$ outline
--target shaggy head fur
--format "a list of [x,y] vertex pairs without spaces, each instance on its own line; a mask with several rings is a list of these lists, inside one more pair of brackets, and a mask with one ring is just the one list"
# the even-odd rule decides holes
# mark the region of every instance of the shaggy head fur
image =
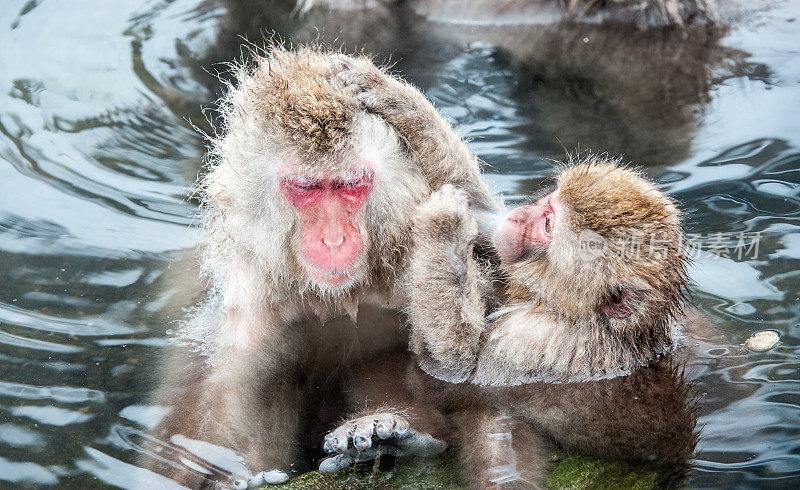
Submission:
[[258,59],[253,75],[260,82],[248,85],[246,97],[252,100],[257,111],[274,130],[284,134],[303,155],[312,157],[343,150],[342,144],[351,135],[356,116],[352,98],[345,95],[334,79],[334,72],[327,57],[306,48],[293,52],[277,49],[273,50],[268,57]]

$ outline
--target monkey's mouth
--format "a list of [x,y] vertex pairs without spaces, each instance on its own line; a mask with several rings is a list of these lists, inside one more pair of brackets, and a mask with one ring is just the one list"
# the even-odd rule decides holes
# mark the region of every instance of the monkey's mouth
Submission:
[[355,278],[358,268],[359,263],[357,262],[346,268],[333,270],[317,268],[309,264],[306,268],[308,274],[312,280],[320,286],[329,287],[340,287],[344,285]]
[[521,229],[509,230],[500,228],[494,237],[494,244],[502,260],[513,263],[526,260],[531,251],[540,249],[543,247],[536,247],[533,238],[533,226],[528,226]]
[[349,235],[339,234],[333,236],[339,240],[327,244],[324,239],[301,239],[300,245],[302,262],[309,278],[319,286],[341,288],[349,282],[354,283],[353,279],[363,267],[364,255],[363,243],[356,230],[352,229]]

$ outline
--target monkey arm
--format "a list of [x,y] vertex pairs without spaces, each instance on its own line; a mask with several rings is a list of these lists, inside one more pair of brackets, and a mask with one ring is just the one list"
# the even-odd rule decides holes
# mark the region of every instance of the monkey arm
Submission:
[[364,109],[381,117],[398,132],[424,176],[434,190],[447,183],[454,183],[467,192],[474,208],[493,209],[499,207],[481,176],[478,158],[470,152],[463,139],[424,96],[420,91],[410,84],[387,74],[365,58],[355,58],[339,55],[334,58],[338,72],[337,79],[359,102]]
[[466,195],[448,184],[432,195],[429,201],[420,206],[415,229],[414,244],[409,270],[409,314],[411,325],[411,349],[417,354],[420,367],[431,375],[450,382],[466,381],[474,369],[485,324],[487,279],[472,254],[474,240],[478,233],[476,221],[469,215]]
[[[176,457],[168,464],[159,464],[155,457],[148,466],[190,487],[198,487],[212,479],[227,484],[239,480],[255,482],[281,483],[289,478],[289,471],[299,459],[299,447],[296,442],[302,408],[300,384],[295,377],[276,372],[275,366],[279,364],[294,366],[296,359],[279,351],[265,361],[262,342],[254,342],[249,345],[227,343],[206,354],[199,353],[195,342],[188,345],[177,345],[173,347],[161,372],[164,379],[155,396],[155,404],[170,407],[170,412],[151,433],[163,444],[172,447],[179,446]],[[242,324],[255,321],[252,315],[233,313],[221,319],[216,327],[223,334],[242,329]],[[187,322],[183,329],[183,339],[195,339],[204,327],[201,315]],[[288,342],[292,340],[279,338],[281,329],[274,318],[265,315],[259,318],[266,324],[272,324],[270,340]],[[234,452],[244,460],[241,467],[233,468],[218,461],[220,455]],[[199,467],[215,469],[220,473],[203,474],[193,468]],[[193,461],[193,467],[181,464],[182,460]]]

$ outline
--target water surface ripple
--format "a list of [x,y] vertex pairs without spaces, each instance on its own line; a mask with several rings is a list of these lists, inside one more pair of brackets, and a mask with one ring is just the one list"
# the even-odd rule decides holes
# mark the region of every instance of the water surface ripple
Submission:
[[[206,0],[64,1],[6,0],[0,12],[0,343],[0,483],[87,488],[101,484],[129,487],[134,482],[167,489],[172,483],[137,466],[147,429],[162,413],[147,403],[156,361],[166,343],[166,331],[180,313],[170,264],[193,247],[195,205],[186,197],[202,160],[205,144],[191,124],[210,130],[201,109],[221,93],[212,74],[223,68],[215,63],[238,57],[239,34],[273,29],[290,40],[302,21],[268,9],[244,23],[231,2]],[[723,340],[706,348],[707,360],[696,368],[702,430],[690,486],[800,486],[800,116],[800,2],[790,0],[731,29],[701,63],[696,93],[677,94],[665,104],[651,97],[662,78],[658,70],[695,76],[696,67],[678,56],[676,65],[646,67],[656,74],[649,89],[645,70],[620,81],[590,68],[600,65],[591,56],[555,69],[521,33],[502,36],[483,28],[434,26],[423,36],[410,36],[392,53],[398,69],[419,86],[471,141],[470,146],[488,163],[487,178],[511,203],[541,184],[557,159],[576,146],[620,154],[639,163],[682,204],[689,234],[704,240],[717,234],[760,236],[757,254],[699,255],[692,270],[694,303],[717,323]],[[767,353],[745,353],[739,347],[752,332],[767,329],[780,332],[782,344]]]

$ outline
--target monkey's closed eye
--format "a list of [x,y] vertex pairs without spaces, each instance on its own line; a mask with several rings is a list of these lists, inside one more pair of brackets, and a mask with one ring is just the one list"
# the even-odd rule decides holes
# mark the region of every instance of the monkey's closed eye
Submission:
[[336,187],[348,190],[356,188],[366,184],[362,179],[354,179],[356,180],[345,181],[341,181],[336,183]]
[[320,188],[320,182],[315,180],[309,179],[287,179],[285,182],[290,186],[298,190],[304,191],[316,189]]

